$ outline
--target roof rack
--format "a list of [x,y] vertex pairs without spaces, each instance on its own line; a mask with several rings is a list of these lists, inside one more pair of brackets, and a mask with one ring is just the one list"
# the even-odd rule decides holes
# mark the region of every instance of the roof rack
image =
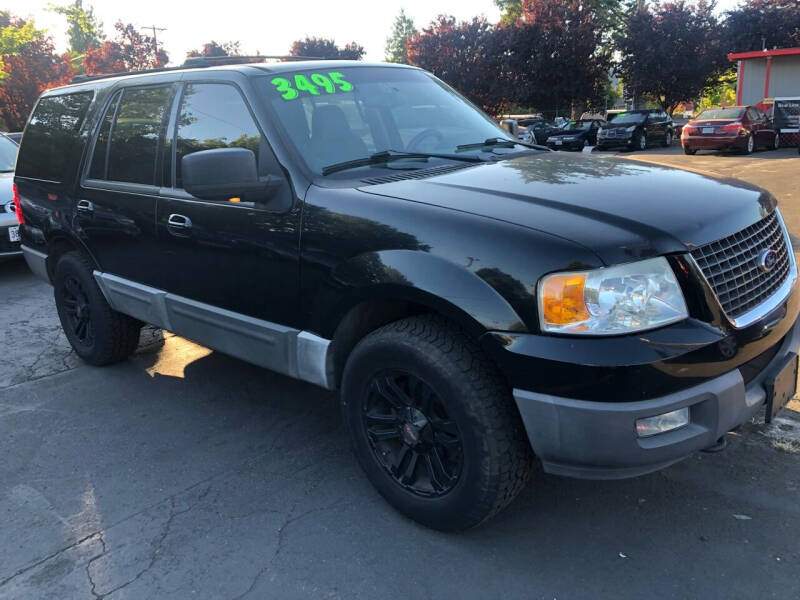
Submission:
[[92,75],[77,75],[72,79],[72,83],[78,83],[128,75],[166,72],[185,69],[204,68],[228,64],[252,64],[257,61],[270,60],[326,60],[320,57],[269,55],[226,55],[228,56],[205,57],[188,57],[182,65],[171,67],[165,67]]

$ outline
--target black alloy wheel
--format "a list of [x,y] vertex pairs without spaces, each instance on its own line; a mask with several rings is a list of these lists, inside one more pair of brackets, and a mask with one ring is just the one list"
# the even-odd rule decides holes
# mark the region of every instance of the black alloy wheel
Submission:
[[447,493],[457,484],[463,465],[462,437],[455,420],[451,419],[439,397],[431,387],[417,376],[397,370],[387,370],[374,375],[362,406],[363,425],[375,458],[396,483],[408,491],[423,497],[438,497]]
[[88,297],[79,280],[73,276],[63,279],[61,293],[67,324],[75,338],[83,345],[93,346],[95,335],[91,317],[91,309]]

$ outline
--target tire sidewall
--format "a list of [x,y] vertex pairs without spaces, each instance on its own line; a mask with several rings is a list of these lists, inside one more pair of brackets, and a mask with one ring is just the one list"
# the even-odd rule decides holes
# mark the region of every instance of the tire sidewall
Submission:
[[646,135],[644,132],[639,132],[639,137],[637,141],[636,148],[638,150],[645,150],[647,146],[647,142]]
[[776,150],[780,149],[780,133],[776,133],[775,136],[773,144],[773,149]]
[[751,154],[754,152],[755,148],[755,142],[754,138],[752,134],[750,134],[747,139],[745,145],[745,153],[747,154]]
[[[394,340],[387,336],[366,340],[354,350],[348,362],[342,385],[342,405],[343,417],[354,445],[357,457],[369,480],[388,502],[421,523],[440,529],[458,530],[474,525],[457,517],[470,513],[485,494],[481,482],[481,470],[489,469],[487,454],[490,441],[486,435],[479,435],[478,417],[470,413],[466,404],[455,399],[473,392],[448,374],[447,361],[422,351],[410,344],[408,339]],[[421,379],[437,393],[449,416],[457,422],[462,441],[463,461],[459,480],[453,489],[438,498],[424,498],[404,489],[389,475],[374,455],[363,425],[362,405],[373,376],[384,369],[395,369],[412,373]]]
[[[54,276],[54,295],[57,311],[65,334],[72,347],[81,358],[92,364],[100,364],[105,362],[104,357],[112,352],[111,341],[108,332],[112,326],[110,322],[110,309],[93,276],[82,257],[76,253],[70,252],[61,257],[56,266]],[[94,333],[93,345],[87,345],[79,340],[69,326],[69,321],[63,303],[63,294],[65,282],[70,277],[76,278],[80,283],[89,304],[90,318]]]

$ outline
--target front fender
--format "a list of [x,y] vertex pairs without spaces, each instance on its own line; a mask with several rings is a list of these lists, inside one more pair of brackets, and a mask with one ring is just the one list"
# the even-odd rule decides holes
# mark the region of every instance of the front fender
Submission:
[[365,253],[351,258],[337,265],[332,274],[337,286],[343,294],[336,306],[328,310],[321,306],[316,307],[315,314],[324,314],[324,329],[330,334],[341,318],[354,306],[364,301],[379,298],[408,301],[429,307],[455,320],[476,334],[491,330],[527,332],[524,322],[502,295],[472,271],[427,252],[395,249]]

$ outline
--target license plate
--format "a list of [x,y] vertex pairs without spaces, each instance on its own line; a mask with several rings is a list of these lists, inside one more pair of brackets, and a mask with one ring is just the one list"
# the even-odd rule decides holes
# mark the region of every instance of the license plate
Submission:
[[705,127],[707,128],[702,128],[702,133],[705,134],[713,134],[714,132],[715,131],[713,127]]
[[555,145],[559,145],[557,146],[563,145],[563,140],[556,140],[555,143]]
[[775,416],[794,396],[796,392],[798,368],[798,358],[795,354],[785,363],[772,382],[768,382],[766,386],[767,396],[767,400],[765,418],[766,423],[771,422]]
[[19,230],[19,226],[13,226],[8,229],[9,239],[12,242],[19,242],[20,240]]

